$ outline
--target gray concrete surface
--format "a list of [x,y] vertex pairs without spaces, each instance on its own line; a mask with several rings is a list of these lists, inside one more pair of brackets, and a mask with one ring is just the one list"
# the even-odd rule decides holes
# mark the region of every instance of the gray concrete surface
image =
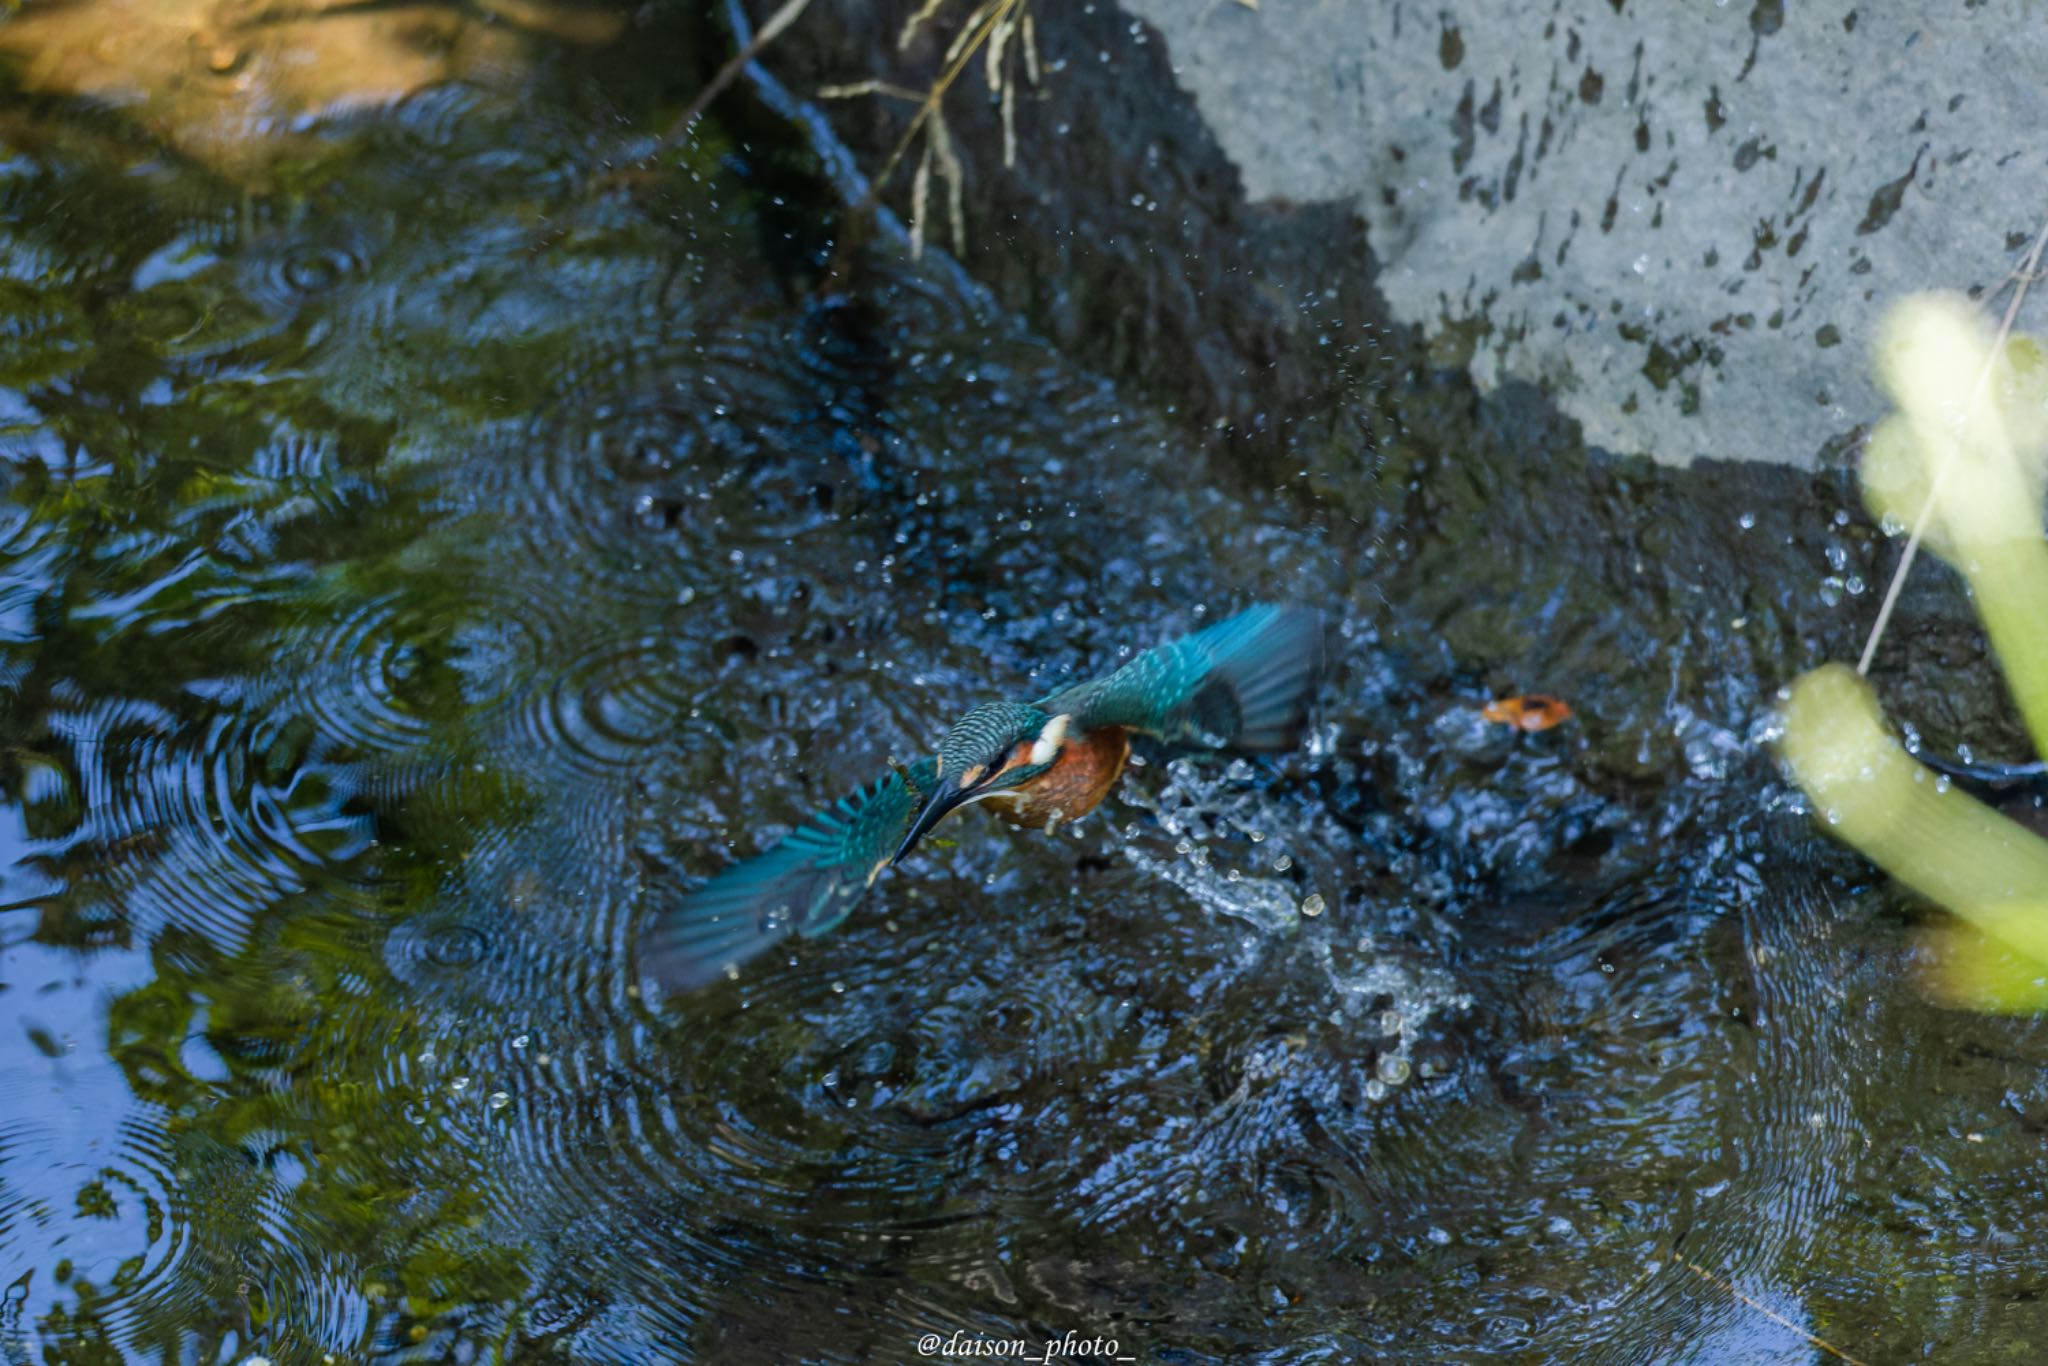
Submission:
[[[1485,388],[1513,378],[1539,383],[1598,446],[1684,464],[1704,456],[1814,464],[1828,444],[1882,412],[1868,353],[1883,308],[1901,293],[1927,287],[1996,289],[2016,265],[2047,212],[2048,7],[2039,3],[1736,5],[1700,0],[1445,1],[1427,6],[1368,0],[1121,0],[1165,39],[1174,68],[1257,201],[1354,201],[1366,219],[1392,316],[1421,326]],[[2021,326],[2048,316],[2030,305]]]

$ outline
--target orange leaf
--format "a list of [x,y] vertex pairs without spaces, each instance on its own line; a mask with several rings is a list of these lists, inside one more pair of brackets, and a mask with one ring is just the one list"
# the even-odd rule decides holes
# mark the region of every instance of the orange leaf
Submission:
[[1526,732],[1544,731],[1562,723],[1573,715],[1572,708],[1559,698],[1541,693],[1500,699],[1482,708],[1481,716],[1488,721],[1509,725]]

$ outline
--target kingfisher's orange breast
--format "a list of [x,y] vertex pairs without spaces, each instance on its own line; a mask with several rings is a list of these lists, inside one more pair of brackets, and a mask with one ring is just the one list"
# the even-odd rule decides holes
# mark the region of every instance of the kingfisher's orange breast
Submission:
[[1130,752],[1129,733],[1122,728],[1110,725],[1067,740],[1053,766],[1022,787],[988,798],[986,804],[1000,817],[1014,824],[1034,828],[1076,819],[1097,806],[1122,773]]

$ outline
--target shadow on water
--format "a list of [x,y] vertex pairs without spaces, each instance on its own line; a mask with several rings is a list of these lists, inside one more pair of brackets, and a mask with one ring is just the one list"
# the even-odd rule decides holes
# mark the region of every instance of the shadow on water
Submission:
[[[578,174],[618,151],[590,103],[440,90],[326,127],[293,192],[249,200],[188,169],[66,133],[0,163],[6,516],[0,630],[6,733],[0,1345],[12,1360],[764,1360],[908,1360],[921,1333],[1113,1337],[1140,1360],[1808,1360],[1810,1332],[1886,1361],[2029,1343],[2046,1089],[2036,1026],[1938,1016],[1902,987],[1900,918],[1855,865],[1811,837],[1758,752],[1769,679],[1809,636],[1798,585],[1755,590],[1784,637],[1768,648],[1699,613],[1655,574],[1627,601],[1575,530],[1486,516],[1485,474],[1551,436],[1427,373],[1389,380],[1418,454],[1275,488],[1189,449],[1171,421],[1067,363],[951,274],[875,246],[839,293],[815,277],[831,204],[795,134],[738,91],[669,174],[629,198],[578,199]],[[958,823],[841,931],[659,1009],[632,992],[626,945],[645,908],[906,755],[991,692],[1031,693],[1257,598],[1321,603],[1337,621],[1317,734],[1302,753],[1262,763],[1152,755],[1100,815],[1051,839]],[[1561,456],[1621,564],[1692,515],[1660,476],[1632,477]],[[1517,741],[1474,720],[1473,706],[1515,671],[1575,695],[1581,723]]]

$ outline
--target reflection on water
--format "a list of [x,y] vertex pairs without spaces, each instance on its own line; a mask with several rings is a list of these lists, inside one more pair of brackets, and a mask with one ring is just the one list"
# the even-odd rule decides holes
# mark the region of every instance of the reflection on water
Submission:
[[627,26],[621,8],[585,0],[475,0],[467,5],[430,0],[384,6],[353,0],[59,0],[10,5],[0,31],[0,53],[11,62],[11,77],[30,93],[82,98],[119,108],[182,153],[238,178],[266,180],[284,142],[318,119],[376,106],[457,81],[490,88],[511,88],[546,51],[543,37],[584,45],[612,44]]
[[[1444,571],[1454,531],[1394,506],[1371,528],[1191,459],[1177,429],[1068,365],[951,278],[879,253],[847,294],[811,289],[768,264],[754,164],[716,128],[650,206],[569,193],[603,148],[591,117],[441,91],[333,131],[318,181],[288,203],[248,202],[165,168],[131,177],[77,149],[6,161],[1,662],[7,726],[0,1088],[0,1343],[13,1359],[340,1360],[899,1360],[922,1334],[1110,1335],[1143,1360],[1808,1360],[1810,1332],[1875,1361],[2030,1340],[2044,1044],[2033,1025],[1939,1017],[1899,988],[1900,948],[1853,864],[1812,841],[1747,743],[1760,687],[1670,607],[1628,603],[1705,682],[1610,670],[1621,627],[1574,627],[1550,664],[1588,724],[1513,741],[1469,724],[1476,683],[1457,653],[1501,620],[1533,621],[1564,564]],[[634,998],[625,947],[647,906],[831,800],[989,694],[1026,695],[1260,597],[1324,602],[1342,622],[1318,734],[1302,753],[1261,764],[1152,755],[1100,815],[1050,839],[961,824],[840,931],[660,1011]]]

